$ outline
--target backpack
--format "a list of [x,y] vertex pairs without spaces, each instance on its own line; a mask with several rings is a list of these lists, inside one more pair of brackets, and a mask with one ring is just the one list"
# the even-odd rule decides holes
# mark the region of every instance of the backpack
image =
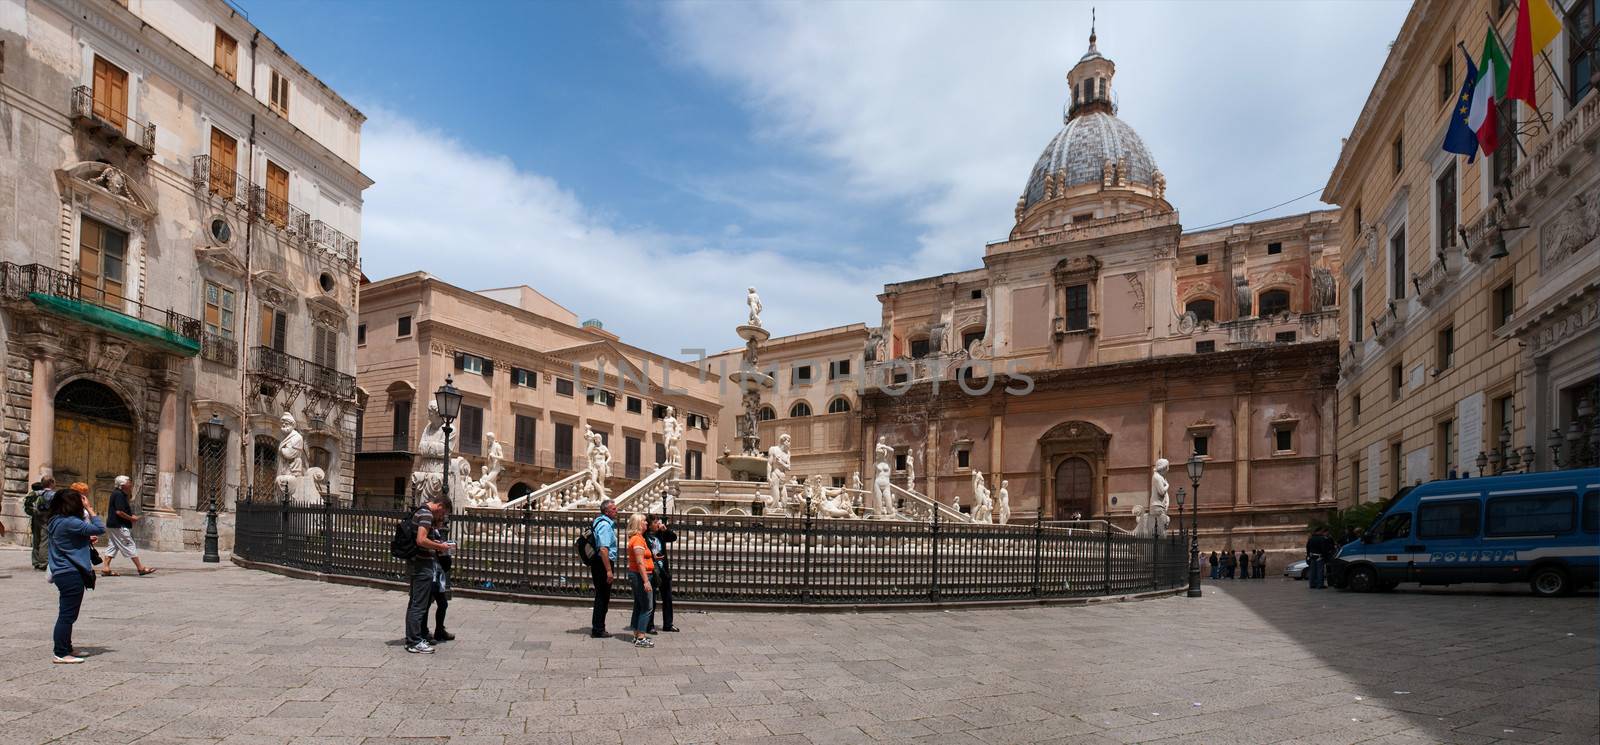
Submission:
[[416,541],[416,526],[409,515],[396,524],[394,537],[391,542],[391,553],[395,558],[405,560],[413,559],[417,556],[418,548]]
[[596,544],[594,529],[595,524],[600,518],[596,517],[590,525],[583,529],[574,541],[574,548],[580,559],[585,565],[594,566],[599,562],[599,550]]

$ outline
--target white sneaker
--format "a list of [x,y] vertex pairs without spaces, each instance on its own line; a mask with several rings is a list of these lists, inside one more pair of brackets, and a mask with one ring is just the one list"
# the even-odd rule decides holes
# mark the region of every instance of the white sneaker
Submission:
[[84,658],[68,654],[67,656],[56,656],[53,660],[55,664],[79,664],[85,662]]
[[434,654],[435,648],[425,641],[419,641],[418,643],[406,647],[406,652],[417,654]]

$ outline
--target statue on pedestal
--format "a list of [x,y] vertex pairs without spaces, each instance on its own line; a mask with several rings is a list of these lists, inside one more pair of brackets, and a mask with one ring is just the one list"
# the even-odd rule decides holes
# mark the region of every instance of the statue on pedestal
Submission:
[[973,475],[974,507],[971,514],[974,523],[992,523],[993,502],[981,472],[974,468]]
[[853,495],[843,487],[823,488],[825,498],[817,510],[820,516],[828,518],[840,519],[857,517],[855,512]]
[[907,490],[916,493],[915,463],[913,455],[908,451],[906,459],[906,468]]
[[894,455],[894,451],[892,447],[886,444],[886,436],[880,436],[877,443],[874,448],[875,462],[887,464],[891,464],[891,471]]
[[488,453],[488,462],[482,469],[479,482],[483,489],[486,502],[496,503],[500,502],[497,480],[503,468],[503,445],[496,437],[494,433],[490,432],[485,435],[489,444]]
[[1139,537],[1159,537],[1165,534],[1170,519],[1167,514],[1169,485],[1164,475],[1169,467],[1169,462],[1164,458],[1158,458],[1155,464],[1152,475],[1152,483],[1149,504],[1145,506],[1135,505],[1133,512],[1136,519],[1135,535]]
[[416,454],[417,462],[410,480],[412,490],[420,504],[442,493],[445,470],[443,421],[434,402],[430,401],[427,408],[428,420],[419,439]]
[[780,435],[778,444],[771,446],[767,453],[767,473],[770,496],[765,498],[767,510],[776,514],[785,514],[784,505],[784,491],[788,472],[791,466],[790,451],[790,435],[786,433]]
[[749,312],[747,325],[757,327],[761,327],[760,314],[763,308],[761,301],[755,287],[752,286],[747,289],[747,304]]
[[996,522],[999,524],[1008,524],[1011,511],[1009,501],[1008,484],[1008,480],[1002,480],[1000,486],[998,493],[998,509]]
[[280,418],[280,430],[283,434],[278,446],[277,474],[275,481],[280,494],[287,493],[292,501],[304,504],[317,504],[323,501],[317,485],[325,479],[324,471],[318,467],[307,468],[306,459],[307,450],[303,436],[297,429],[297,423],[293,414],[286,412]]
[[891,492],[891,467],[889,463],[881,460],[875,464],[876,474],[872,488],[874,516],[880,519],[890,519],[898,516],[898,511],[895,505],[895,499]]
[[667,459],[666,465],[681,467],[681,456],[680,447],[683,434],[683,428],[676,418],[674,407],[667,406],[662,422],[662,437]]

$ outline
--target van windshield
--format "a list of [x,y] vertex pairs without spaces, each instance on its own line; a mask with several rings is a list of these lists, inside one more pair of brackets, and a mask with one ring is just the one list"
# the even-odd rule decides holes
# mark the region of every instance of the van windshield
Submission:
[[1409,485],[1402,488],[1393,495],[1382,502],[1376,516],[1364,533],[1376,536],[1378,527],[1383,521],[1390,509],[1404,498],[1410,491],[1414,489],[1416,485]]

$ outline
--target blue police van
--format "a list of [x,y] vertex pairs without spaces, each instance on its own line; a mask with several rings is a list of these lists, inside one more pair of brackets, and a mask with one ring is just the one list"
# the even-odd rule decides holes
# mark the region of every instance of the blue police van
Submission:
[[1430,584],[1528,582],[1536,596],[1559,596],[1600,580],[1600,468],[1435,481],[1421,484],[1400,493],[1359,540],[1343,545],[1328,566],[1331,585],[1358,592],[1390,589],[1403,582]]

